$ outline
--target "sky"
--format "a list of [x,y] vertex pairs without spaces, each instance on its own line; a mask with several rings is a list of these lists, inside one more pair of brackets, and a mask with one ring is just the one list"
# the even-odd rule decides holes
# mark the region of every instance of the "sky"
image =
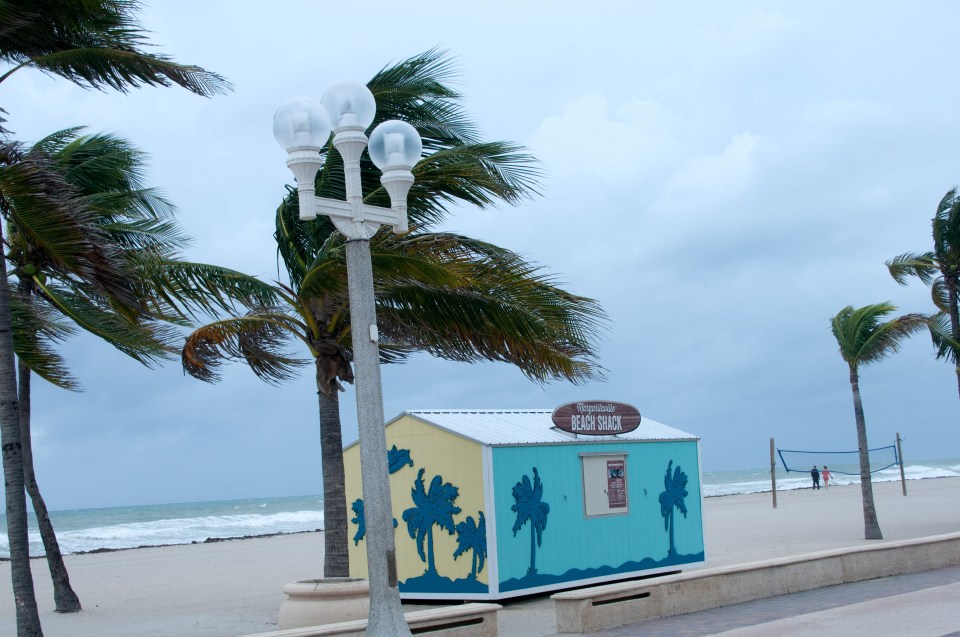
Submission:
[[[437,46],[455,58],[463,104],[486,138],[520,143],[542,163],[541,196],[514,207],[455,210],[444,227],[515,250],[556,276],[566,290],[599,300],[611,320],[596,349],[607,379],[580,386],[557,382],[539,386],[506,364],[453,364],[423,355],[383,368],[384,410],[388,420],[408,409],[552,408],[574,400],[601,399],[632,403],[647,417],[701,437],[702,471],[767,467],[771,436],[780,448],[843,452],[857,449],[850,383],[828,320],[842,308],[891,301],[903,312],[932,312],[929,290],[918,281],[899,287],[883,263],[901,253],[931,250],[930,223],[940,198],[960,181],[959,87],[952,48],[960,5],[948,2],[684,2],[488,2],[479,7],[437,2],[352,4],[277,0],[265,11],[261,5],[222,1],[153,0],[140,16],[158,53],[217,72],[234,83],[233,93],[205,100],[179,88],[145,88],[122,93],[90,91],[25,68],[0,85],[0,100],[16,138],[29,143],[62,128],[80,125],[126,137],[150,156],[147,184],[160,187],[179,209],[179,222],[194,241],[188,259],[227,266],[272,281],[280,276],[272,234],[275,209],[292,177],[272,136],[272,113],[290,96],[320,97],[326,87],[343,80],[365,81],[383,67]],[[62,349],[85,391],[73,394],[36,381],[33,396],[34,453],[39,481],[50,509],[63,509],[321,493],[318,411],[312,369],[279,388],[262,382],[240,363],[227,366],[222,382],[211,385],[183,375],[178,361],[149,370],[92,337],[78,336]],[[860,381],[871,448],[892,444],[900,431],[906,461],[960,457],[960,405],[955,374],[921,333],[895,356],[861,369]],[[355,394],[351,386],[341,397],[345,442],[356,440]]]

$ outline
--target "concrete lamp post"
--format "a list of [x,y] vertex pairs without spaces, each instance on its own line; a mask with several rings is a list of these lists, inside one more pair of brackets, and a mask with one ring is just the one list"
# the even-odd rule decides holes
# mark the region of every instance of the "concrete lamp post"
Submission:
[[[374,292],[369,240],[383,224],[392,225],[396,233],[407,232],[406,198],[414,179],[411,169],[421,156],[422,144],[419,134],[410,124],[394,120],[383,122],[372,131],[369,142],[369,156],[383,173],[381,180],[391,199],[391,209],[364,205],[361,184],[360,158],[369,141],[364,133],[375,117],[376,101],[367,87],[356,83],[341,83],[327,90],[320,103],[310,98],[294,98],[281,105],[274,117],[274,133],[278,143],[288,151],[287,164],[294,174],[298,185],[300,220],[313,220],[318,214],[329,216],[339,231],[347,237],[346,250],[361,464],[362,493],[364,497],[370,594],[370,615],[366,634],[379,637],[411,635],[400,607],[388,472]],[[332,128],[334,145],[343,158],[347,201],[316,197],[314,185],[316,175],[323,161],[319,151],[326,145]]]

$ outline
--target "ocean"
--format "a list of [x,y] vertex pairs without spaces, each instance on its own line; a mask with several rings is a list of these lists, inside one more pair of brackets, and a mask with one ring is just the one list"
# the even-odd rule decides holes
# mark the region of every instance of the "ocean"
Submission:
[[[320,495],[299,496],[55,511],[50,514],[63,553],[73,553],[134,548],[149,546],[198,543],[212,540],[313,531],[323,528],[323,501]],[[769,469],[704,472],[702,478],[704,497],[710,497],[770,491]],[[907,480],[960,476],[960,459],[907,462],[904,469]],[[805,488],[811,484],[808,473],[785,473],[778,464],[777,491]],[[30,555],[41,555],[45,553],[31,513],[30,526]],[[900,481],[899,466],[894,466],[874,474],[874,481]],[[9,558],[5,516],[0,514],[0,558]],[[834,474],[830,484],[851,484],[859,482],[857,476]]]

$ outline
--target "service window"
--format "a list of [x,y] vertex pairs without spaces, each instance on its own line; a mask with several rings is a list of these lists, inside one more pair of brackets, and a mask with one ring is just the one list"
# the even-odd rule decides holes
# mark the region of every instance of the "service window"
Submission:
[[627,514],[628,510],[627,477],[626,472],[626,454],[585,453],[580,455],[582,468],[585,517]]

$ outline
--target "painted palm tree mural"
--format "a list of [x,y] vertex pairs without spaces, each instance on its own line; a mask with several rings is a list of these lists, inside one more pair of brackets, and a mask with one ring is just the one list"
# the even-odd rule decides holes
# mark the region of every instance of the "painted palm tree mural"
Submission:
[[[402,512],[402,520],[407,523],[407,529],[410,537],[416,541],[419,557],[428,564],[425,575],[437,576],[434,554],[434,546],[433,527],[438,526],[452,535],[456,532],[453,516],[461,512],[460,508],[455,505],[455,501],[459,494],[459,489],[449,483],[444,483],[440,474],[433,477],[428,490],[424,488],[423,474],[425,470],[421,467],[411,493],[414,506]],[[424,549],[424,540],[426,540],[426,553]]]
[[391,449],[387,452],[389,474],[395,473],[402,469],[405,466],[414,466],[414,463],[411,457],[411,453],[409,449],[398,449],[397,445],[393,445]]
[[365,536],[365,515],[363,499],[359,498],[352,503],[351,508],[356,517],[350,519],[350,521],[358,527],[353,539],[356,547]]
[[688,478],[679,465],[671,472],[673,460],[669,461],[664,480],[665,489],[658,498],[661,506],[661,514],[664,519],[665,531],[669,530],[669,545],[668,556],[672,557],[677,555],[674,538],[674,509],[679,509],[683,515],[687,517],[687,508],[684,501],[688,493],[686,489]]
[[545,529],[550,508],[549,504],[542,500],[543,488],[537,469],[533,466],[533,482],[526,474],[513,488],[512,492],[515,503],[510,509],[518,514],[512,529],[514,536],[529,520],[531,533],[531,551],[530,566],[527,572],[527,576],[536,575],[536,547],[542,544],[542,534]]
[[[362,499],[359,498],[352,503],[351,507],[356,517],[350,519],[350,521],[358,527],[353,539],[355,546],[359,544],[359,542],[365,538],[365,516],[364,503]],[[397,520],[393,517],[393,527],[397,529],[398,525]]]
[[472,551],[470,580],[476,580],[478,572],[482,571],[487,553],[485,514],[480,510],[478,523],[469,515],[465,520],[456,524],[457,542],[458,546],[453,555],[454,560],[467,551]]

